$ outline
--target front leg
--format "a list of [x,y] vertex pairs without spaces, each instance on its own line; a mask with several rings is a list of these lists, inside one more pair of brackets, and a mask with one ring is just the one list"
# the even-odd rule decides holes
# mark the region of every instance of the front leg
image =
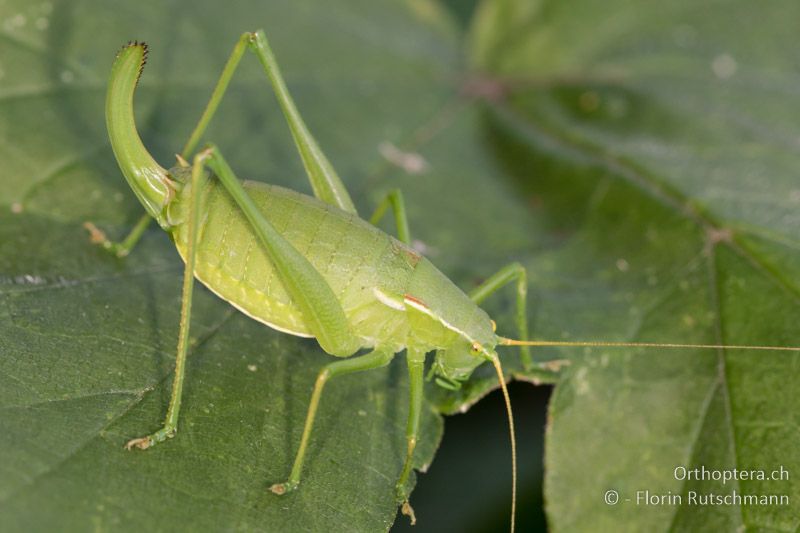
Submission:
[[[527,307],[527,276],[525,268],[519,263],[515,262],[504,267],[482,283],[479,287],[470,292],[470,297],[476,304],[480,304],[488,297],[507,284],[516,281],[516,321],[520,340],[528,340]],[[529,348],[523,345],[520,349],[523,366],[527,371],[534,367]]]

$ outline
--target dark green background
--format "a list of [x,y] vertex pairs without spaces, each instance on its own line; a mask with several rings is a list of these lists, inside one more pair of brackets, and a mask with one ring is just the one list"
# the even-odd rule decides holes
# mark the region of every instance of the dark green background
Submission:
[[[153,2],[9,0],[0,6],[0,435],[0,528],[7,530],[160,530],[387,530],[396,516],[391,490],[402,463],[406,389],[402,357],[386,370],[345,378],[327,389],[301,490],[281,500],[265,494],[266,487],[286,475],[296,446],[314,375],[329,358],[313,344],[262,328],[204,290],[198,291],[182,426],[177,439],[140,455],[121,450],[126,439],[155,429],[166,409],[179,308],[180,262],[166,236],[153,228],[132,256],[120,262],[89,245],[81,224],[89,218],[116,237],[126,234],[141,211],[112,160],[101,109],[113,52],[129,39],[147,40],[152,52],[135,103],[143,141],[166,166],[182,145],[241,31],[265,28],[300,109],[365,214],[393,186],[404,189],[413,236],[426,245],[429,258],[463,288],[470,288],[511,260],[529,268],[530,324],[539,338],[800,345],[800,273],[798,148],[800,144],[800,76],[795,1],[629,2],[495,0],[481,2],[375,1]],[[798,529],[799,482],[684,483],[671,476],[675,467],[799,469],[797,355],[773,352],[686,350],[541,350],[537,360],[567,359],[559,374],[521,371],[515,349],[502,352],[505,367],[522,381],[556,382],[546,416],[541,409],[548,389],[518,382],[513,388],[520,437],[520,530],[541,526],[543,509],[551,529],[564,531]],[[443,447],[412,497],[422,530],[495,530],[507,520],[510,476],[506,427],[496,392],[466,414],[449,419]],[[241,176],[308,190],[288,132],[256,62],[247,57],[209,133]],[[790,507],[642,507],[602,503],[608,488],[629,497],[639,490],[684,494],[689,490],[790,495]],[[496,386],[487,367],[456,395],[430,387],[417,467],[430,463],[443,428],[439,413],[457,413]],[[429,165],[424,174],[409,174],[380,155],[382,141],[421,155]],[[513,335],[510,290],[485,304],[503,334]],[[541,432],[546,425],[544,508],[540,502]]]

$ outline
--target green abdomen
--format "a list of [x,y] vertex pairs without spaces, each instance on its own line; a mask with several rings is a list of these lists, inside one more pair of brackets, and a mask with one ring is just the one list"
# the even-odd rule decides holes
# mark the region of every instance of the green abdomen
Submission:
[[[399,345],[405,338],[407,323],[403,312],[392,308],[376,297],[375,289],[384,294],[402,297],[421,258],[407,247],[359,218],[315,199],[287,189],[255,182],[245,182],[244,187],[269,221],[323,276],[336,294],[356,335],[363,339],[365,346],[374,345],[374,340],[395,339]],[[205,205],[207,215],[201,222],[195,276],[211,290],[250,316],[279,330],[297,335],[311,336],[300,312],[285,289],[276,271],[245,217],[219,184],[211,181]],[[186,225],[179,225],[173,233],[181,257],[186,257]]]

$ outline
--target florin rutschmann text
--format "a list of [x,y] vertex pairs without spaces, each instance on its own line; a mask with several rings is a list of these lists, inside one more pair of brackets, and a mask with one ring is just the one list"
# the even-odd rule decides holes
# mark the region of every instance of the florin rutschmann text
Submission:
[[709,492],[701,492],[690,490],[683,494],[679,494],[669,491],[661,493],[654,493],[648,490],[636,491],[635,499],[626,499],[626,501],[633,501],[636,505],[677,506],[683,505],[696,506],[789,506],[789,498],[788,494],[742,494],[735,490],[730,493],[724,494]]

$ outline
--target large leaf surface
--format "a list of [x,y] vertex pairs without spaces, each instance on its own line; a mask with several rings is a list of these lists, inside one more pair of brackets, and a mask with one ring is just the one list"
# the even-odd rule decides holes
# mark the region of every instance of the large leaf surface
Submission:
[[[125,262],[113,259],[88,244],[80,224],[88,218],[121,237],[142,211],[118,172],[106,140],[102,110],[107,73],[114,51],[128,39],[147,40],[153,50],[137,96],[137,114],[146,144],[165,165],[183,145],[238,34],[264,26],[304,117],[366,213],[389,187],[401,187],[406,195],[412,232],[443,271],[467,288],[513,259],[529,267],[533,324],[539,337],[797,344],[798,290],[796,142],[798,76],[790,47],[792,17],[785,2],[766,5],[757,24],[745,2],[698,8],[687,2],[657,9],[633,5],[606,6],[602,14],[575,2],[485,2],[473,23],[466,60],[457,27],[432,2],[336,2],[136,3],[81,1],[36,4],[11,0],[0,6],[0,157],[0,354],[0,524],[5,529],[153,529],[382,530],[394,519],[393,484],[401,467],[407,392],[401,357],[388,369],[340,379],[326,390],[301,489],[280,500],[265,491],[289,472],[315,373],[330,359],[311,343],[274,332],[240,315],[203,290],[198,293],[181,431],[176,439],[140,455],[120,450],[126,439],[156,429],[168,400],[179,305],[180,263],[166,236],[153,229]],[[547,489],[551,524],[562,530],[750,525],[795,530],[793,508],[604,506],[605,490],[682,493],[694,487],[671,477],[675,466],[797,469],[797,389],[790,380],[798,358],[776,353],[541,350],[537,357],[570,359],[551,406]],[[242,176],[308,190],[288,133],[256,62],[247,57],[209,133]],[[430,391],[417,464],[430,462],[441,428],[432,410],[461,410],[496,385],[487,367],[457,395]],[[423,174],[408,173],[385,158],[393,151],[383,142],[418,152],[428,165]],[[507,296],[486,303],[503,333],[512,334],[512,300]],[[740,492],[800,494],[800,485],[794,481],[735,485]],[[510,349],[503,362],[525,379],[554,379],[540,372],[523,373]]]
[[[474,28],[471,57],[487,74],[496,95],[487,112],[487,126],[507,142],[497,142],[497,150],[525,192],[539,199],[543,216],[564,234],[557,249],[531,260],[538,302],[537,334],[558,338],[796,346],[800,343],[800,271],[798,149],[800,114],[796,37],[797,5],[790,2],[669,2],[662,5],[626,2],[533,2],[511,0],[484,3]],[[546,496],[551,526],[560,531],[743,530],[797,531],[800,484],[793,475],[784,480],[696,481],[675,474],[676,467],[728,470],[799,470],[797,354],[726,350],[593,350],[573,360],[551,401],[546,456]],[[692,505],[691,494],[787,495],[789,503]],[[655,496],[678,495],[683,501],[644,505],[645,490]],[[616,490],[621,500],[613,506],[603,502],[607,490]]]
[[[362,206],[369,206],[383,191],[390,183],[377,176],[387,165],[377,149],[381,141],[398,143],[433,116],[452,91],[442,81],[454,60],[453,37],[424,21],[424,13],[403,4],[377,6],[368,1],[333,7],[321,2],[238,2],[224,7],[211,1],[180,4],[81,1],[38,4],[20,1],[1,6],[0,156],[4,162],[0,184],[0,354],[0,530],[222,530],[371,531],[388,529],[395,517],[394,486],[403,461],[407,387],[402,359],[384,370],[335,380],[326,389],[300,491],[279,499],[266,489],[288,475],[316,373],[330,359],[313,343],[280,334],[250,320],[199,288],[193,322],[194,345],[190,356],[179,437],[142,454],[123,451],[125,440],[157,429],[163,418],[171,384],[178,319],[181,263],[166,235],[152,229],[131,257],[120,262],[89,244],[81,222],[90,219],[114,236],[123,236],[141,211],[117,169],[106,138],[103,109],[106,80],[115,51],[129,39],[146,40],[151,47],[150,61],[137,94],[136,108],[145,142],[165,165],[170,165],[196,120],[240,32],[264,27],[271,39],[298,104]],[[289,133],[255,59],[247,57],[208,136],[219,144],[241,175],[308,190]],[[441,433],[441,423],[427,404],[416,466],[429,462]]]

